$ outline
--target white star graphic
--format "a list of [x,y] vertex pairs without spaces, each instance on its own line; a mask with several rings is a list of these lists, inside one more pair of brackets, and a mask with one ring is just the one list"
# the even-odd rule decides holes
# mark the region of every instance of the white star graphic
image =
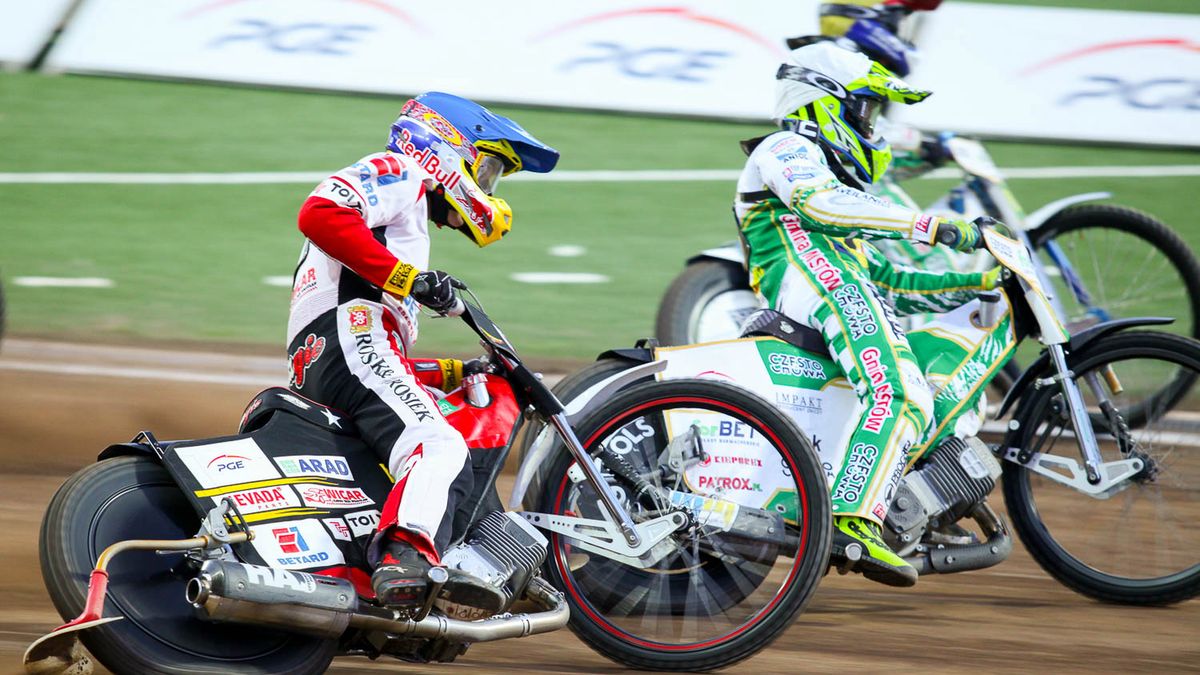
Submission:
[[340,418],[334,415],[329,409],[325,408],[320,408],[320,410],[326,417],[329,424],[334,427],[341,428],[339,423]]

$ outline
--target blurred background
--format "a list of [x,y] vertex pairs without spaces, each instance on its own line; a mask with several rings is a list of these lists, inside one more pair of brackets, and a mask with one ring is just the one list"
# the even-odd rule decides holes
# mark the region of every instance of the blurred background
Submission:
[[[435,234],[432,265],[466,279],[525,356],[571,366],[652,333],[657,302],[688,256],[736,237],[730,210],[734,181],[743,159],[736,141],[768,132],[774,71],[788,37],[816,32],[817,2],[681,0],[668,6],[622,0],[407,3],[394,0],[42,0],[36,4],[7,1],[0,39],[0,261],[9,336],[110,343],[218,344],[281,356],[292,271],[302,242],[294,217],[305,196],[324,176],[383,146],[388,128],[406,97],[433,88],[473,97],[512,117],[563,154],[558,170],[544,178],[504,181],[499,192],[514,206],[514,233],[484,252],[448,232]],[[1194,0],[1143,0],[1134,12],[1114,11],[1104,0],[953,1],[917,19],[913,35],[923,55],[910,80],[936,90],[931,100],[903,112],[903,121],[930,131],[949,130],[983,137],[1025,210],[1080,192],[1111,191],[1115,202],[1149,211],[1197,246],[1200,232],[1192,201],[1200,189],[1200,7]],[[426,320],[417,352],[471,355],[477,351],[471,334],[454,321]],[[905,184],[921,204],[930,203],[956,182],[953,171]]]

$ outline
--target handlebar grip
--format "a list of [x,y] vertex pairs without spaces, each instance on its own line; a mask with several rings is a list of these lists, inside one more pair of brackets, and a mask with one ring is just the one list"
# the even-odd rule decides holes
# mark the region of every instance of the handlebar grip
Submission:
[[456,295],[454,305],[443,314],[446,316],[455,317],[461,316],[465,311],[466,306],[463,300]]
[[429,284],[423,279],[415,280],[410,290],[410,295],[415,294],[423,294],[429,292]]
[[936,238],[939,243],[948,246],[952,246],[958,241],[958,235],[954,230],[948,228],[944,229],[940,229],[937,233]]

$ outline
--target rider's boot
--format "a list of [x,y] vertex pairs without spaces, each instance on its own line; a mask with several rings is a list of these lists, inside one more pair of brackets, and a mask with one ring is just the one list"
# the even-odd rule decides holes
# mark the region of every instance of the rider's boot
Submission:
[[880,536],[880,526],[864,518],[855,516],[840,516],[834,518],[832,558],[850,563],[853,570],[862,573],[867,579],[892,586],[907,587],[915,585],[918,575],[917,570],[890,549]]
[[[429,576],[432,564],[410,544],[390,532],[385,535],[380,563],[372,575],[371,581],[378,603],[391,608],[412,611],[423,607],[431,590]],[[500,589],[461,569],[450,569],[447,580],[438,592],[436,605],[452,618],[473,619],[485,618],[501,611],[508,600]]]
[[432,566],[424,556],[408,543],[387,536],[379,565],[372,575],[371,581],[378,603],[396,609],[415,611],[424,605],[429,591],[428,573]]

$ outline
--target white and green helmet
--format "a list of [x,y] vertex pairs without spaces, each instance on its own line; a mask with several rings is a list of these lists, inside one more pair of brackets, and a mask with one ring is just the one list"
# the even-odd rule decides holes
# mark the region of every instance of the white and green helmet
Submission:
[[866,182],[873,183],[883,175],[892,159],[891,145],[875,131],[875,123],[885,101],[907,104],[923,101],[931,92],[914,88],[893,73],[863,54],[842,49],[831,41],[819,41],[793,50],[788,61],[781,65],[777,73],[775,118],[782,126],[807,128],[817,141],[826,144]]

